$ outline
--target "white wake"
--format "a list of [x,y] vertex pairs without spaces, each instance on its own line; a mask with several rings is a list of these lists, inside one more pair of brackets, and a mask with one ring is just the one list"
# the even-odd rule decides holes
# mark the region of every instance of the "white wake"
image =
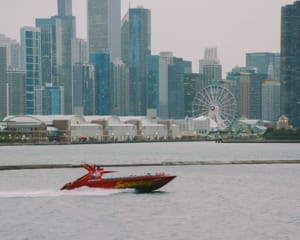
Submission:
[[54,197],[75,196],[106,196],[115,194],[123,192],[125,192],[128,190],[120,189],[122,190],[116,189],[99,189],[83,188],[79,188],[81,189],[70,190],[72,191],[66,190],[68,191],[64,190],[63,191],[55,189],[39,190],[32,190],[10,191],[0,191],[0,198],[35,198],[50,197]]

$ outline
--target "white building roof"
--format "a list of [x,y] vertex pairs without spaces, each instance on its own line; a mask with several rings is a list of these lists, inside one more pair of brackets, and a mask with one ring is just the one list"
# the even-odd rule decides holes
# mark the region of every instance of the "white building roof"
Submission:
[[118,124],[122,122],[120,121],[119,117],[112,115],[104,115],[106,116],[98,115],[91,115],[89,116],[84,116],[84,119],[88,122],[90,122],[100,120],[104,120],[108,122],[110,124],[108,125],[114,124]]
[[52,125],[54,120],[68,120],[72,123],[71,124],[85,123],[86,122],[85,119],[80,116],[74,115],[15,115],[11,116],[8,116],[3,119],[3,121],[12,121],[22,123],[44,123],[47,125]]
[[154,120],[146,116],[121,116],[123,117],[119,117],[121,121],[122,122],[139,121],[140,121],[142,126],[165,126],[164,124],[158,123]]

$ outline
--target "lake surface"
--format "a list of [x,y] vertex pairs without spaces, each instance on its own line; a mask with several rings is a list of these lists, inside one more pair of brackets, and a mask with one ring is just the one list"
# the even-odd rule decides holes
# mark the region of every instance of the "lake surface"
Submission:
[[[83,188],[73,191],[58,191],[61,186],[85,173],[84,169],[56,169],[0,171],[0,240],[81,239],[89,240],[100,239],[115,240],[120,239],[141,240],[163,239],[186,240],[190,239],[219,240],[266,240],[299,239],[300,233],[300,164],[265,164],[260,165],[193,166],[133,167],[113,168],[123,175],[153,172],[167,172],[176,174],[177,178],[156,192],[148,194],[137,194],[130,190],[108,190]],[[217,161],[240,160],[300,160],[300,144],[218,144],[211,142],[185,142],[183,143],[156,143],[47,146],[26,146],[0,147],[0,165],[65,163],[70,164],[79,164],[85,161],[89,163],[104,164],[133,163],[154,163],[178,161]]]
[[300,160],[300,143],[289,144],[285,143],[242,143],[238,144],[228,143],[217,144],[213,142],[174,142],[172,143],[139,143],[117,144],[79,145],[64,145],[30,146],[1,146],[0,149],[1,156],[0,161],[0,165],[27,164],[43,164],[56,163],[79,164],[83,162],[102,164],[139,163],[153,163],[187,161],[220,161],[243,160]]

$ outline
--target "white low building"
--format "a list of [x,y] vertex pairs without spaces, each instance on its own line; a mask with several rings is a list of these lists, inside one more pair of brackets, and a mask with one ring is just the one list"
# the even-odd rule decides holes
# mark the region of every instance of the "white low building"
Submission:
[[200,117],[192,119],[192,123],[194,131],[201,135],[208,135],[210,131],[217,128],[217,124],[212,120],[208,117],[204,116],[200,116]]
[[70,142],[87,141],[93,140],[96,141],[101,141],[103,137],[103,131],[102,127],[97,124],[87,123],[83,117],[75,115],[17,115],[15,116],[8,116],[2,120],[5,121],[14,121],[25,125],[29,123],[43,123],[47,126],[48,136],[57,134],[64,137],[68,138]]
[[170,120],[170,122],[172,126],[172,134],[173,138],[189,137],[206,136],[208,135],[210,131],[216,127],[216,125],[210,118],[203,116],[201,116],[197,118],[189,118],[174,120]]
[[107,135],[106,136],[108,140],[117,141],[133,141],[137,134],[137,127],[133,124],[128,123],[124,123],[120,121],[119,117],[115,116],[84,116],[85,120],[90,123],[93,123],[102,124],[103,128],[103,135]]
[[136,125],[137,127],[138,132],[137,137],[139,137],[144,140],[157,140],[164,139],[164,140],[168,138],[168,126],[164,124],[160,123],[157,122],[157,119],[153,119],[145,116],[128,116],[124,117],[120,117],[120,120],[125,123],[131,123]]
[[101,125],[90,123],[82,123],[80,124],[72,124],[70,128],[71,132],[71,140],[72,142],[89,141],[93,141],[98,142],[103,141],[103,128]]

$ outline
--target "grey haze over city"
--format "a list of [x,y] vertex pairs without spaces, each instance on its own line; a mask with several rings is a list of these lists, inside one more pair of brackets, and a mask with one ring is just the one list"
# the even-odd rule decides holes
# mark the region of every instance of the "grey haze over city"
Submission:
[[[198,73],[198,60],[203,58],[204,48],[213,46],[218,48],[218,53],[223,69],[223,75],[237,65],[241,66],[245,65],[245,54],[248,52],[280,52],[280,26],[281,6],[295,2],[294,0],[232,0],[222,1],[200,0],[189,0],[185,1],[173,0],[164,0],[160,1],[150,0],[122,0],[122,18],[129,7],[143,6],[144,8],[151,9],[151,49],[153,54],[158,54],[162,51],[169,51],[173,52],[175,56],[181,57],[187,60],[193,61],[193,70]],[[20,41],[19,31],[22,26],[35,26],[35,18],[46,18],[57,14],[57,0],[1,0],[0,17],[0,32],[4,34],[8,37]],[[77,33],[77,37],[87,39],[86,0],[73,0],[73,15],[76,16]]]

